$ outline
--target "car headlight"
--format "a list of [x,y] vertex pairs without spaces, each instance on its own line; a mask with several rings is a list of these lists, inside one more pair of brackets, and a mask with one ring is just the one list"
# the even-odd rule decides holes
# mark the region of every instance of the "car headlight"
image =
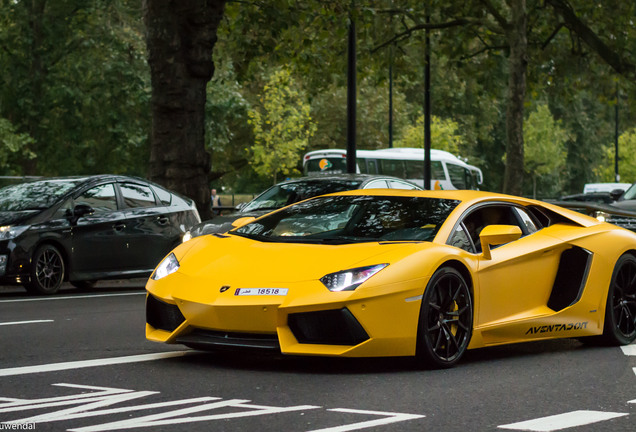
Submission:
[[154,280],[158,280],[163,278],[177,271],[180,266],[176,256],[171,252],[157,267],[151,277]]
[[360,285],[384,268],[389,265],[385,263],[386,264],[381,264],[356,268],[337,272],[328,274],[322,277],[320,280],[330,291],[353,291]]
[[598,220],[601,222],[605,222],[610,218],[610,214],[605,212],[600,211],[596,211],[593,216]]
[[0,226],[0,240],[7,240],[12,239],[17,237],[29,228],[29,226]]

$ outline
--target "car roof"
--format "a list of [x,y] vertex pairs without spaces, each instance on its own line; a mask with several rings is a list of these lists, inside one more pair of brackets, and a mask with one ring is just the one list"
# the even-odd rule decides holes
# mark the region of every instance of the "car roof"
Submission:
[[393,176],[369,174],[318,174],[316,175],[306,176],[288,180],[278,183],[278,185],[311,181],[311,182],[318,181],[323,182],[336,181],[359,181],[361,184],[369,181],[378,179],[395,180],[413,184],[407,180]]

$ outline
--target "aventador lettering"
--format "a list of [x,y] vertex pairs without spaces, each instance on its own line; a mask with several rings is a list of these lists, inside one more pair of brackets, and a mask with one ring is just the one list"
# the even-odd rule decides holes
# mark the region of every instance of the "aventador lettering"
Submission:
[[525,333],[526,335],[530,334],[547,333],[557,332],[564,331],[585,329],[587,326],[587,322],[578,322],[580,323],[559,324],[540,326],[536,327],[532,327]]

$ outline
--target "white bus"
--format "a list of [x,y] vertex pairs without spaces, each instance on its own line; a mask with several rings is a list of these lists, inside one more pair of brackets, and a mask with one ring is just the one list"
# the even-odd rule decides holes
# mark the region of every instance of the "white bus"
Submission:
[[[393,148],[377,150],[356,150],[356,157],[357,163],[356,172],[361,173],[390,175],[408,180],[423,187],[423,172],[424,150],[416,148]],[[480,169],[463,161],[456,156],[446,151],[431,149],[431,189],[477,189],[483,181],[483,175]],[[328,149],[308,152],[303,159],[304,175],[347,173],[346,150],[338,149]]]

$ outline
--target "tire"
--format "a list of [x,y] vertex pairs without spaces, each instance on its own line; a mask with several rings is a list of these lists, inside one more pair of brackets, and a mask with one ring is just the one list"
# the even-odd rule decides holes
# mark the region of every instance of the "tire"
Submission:
[[64,279],[65,271],[65,265],[63,257],[59,250],[55,247],[51,245],[43,245],[37,249],[32,258],[29,283],[24,285],[28,292],[35,294],[43,294],[48,295],[56,293],[59,289]]
[[434,273],[427,286],[423,296],[419,320],[416,356],[421,365],[428,368],[448,368],[453,366],[460,360],[467,348],[472,335],[473,315],[473,306],[470,290],[463,276],[456,269],[449,267],[444,267],[439,269]]
[[96,280],[87,280],[85,281],[71,281],[71,285],[75,287],[80,290],[90,290],[94,288],[97,282]]
[[607,298],[603,333],[601,337],[603,343],[611,345],[626,345],[636,340],[636,257],[627,254],[620,257],[615,266],[609,288]]

